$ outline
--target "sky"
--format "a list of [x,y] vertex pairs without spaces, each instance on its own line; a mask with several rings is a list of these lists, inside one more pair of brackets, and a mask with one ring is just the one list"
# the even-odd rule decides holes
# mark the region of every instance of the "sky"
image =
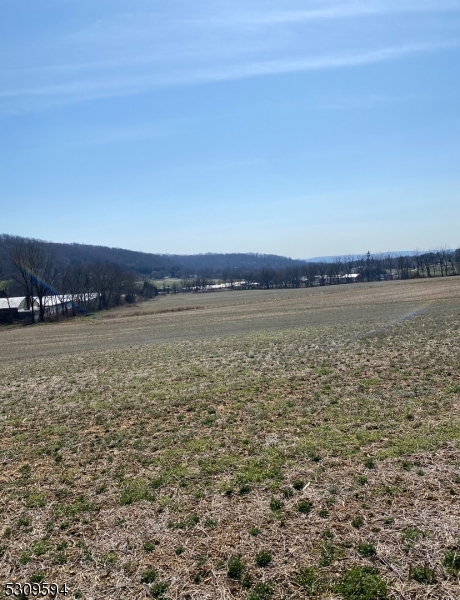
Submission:
[[54,241],[98,244],[157,253],[256,252],[302,257],[460,246],[460,0],[176,0],[1,0],[0,17],[0,232]]

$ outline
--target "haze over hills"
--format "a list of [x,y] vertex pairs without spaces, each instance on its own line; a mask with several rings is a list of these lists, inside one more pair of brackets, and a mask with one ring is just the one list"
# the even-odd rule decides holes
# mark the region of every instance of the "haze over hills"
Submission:
[[[102,246],[56,243],[5,235],[0,235],[0,298],[34,297],[38,297],[39,321],[46,321],[47,311],[45,297],[60,298],[65,313],[64,298],[72,298],[72,315],[75,316],[75,301],[86,310],[102,310],[117,306],[123,301],[131,304],[139,294],[150,299],[158,294],[158,282],[162,281],[162,293],[176,292],[209,291],[216,282],[235,289],[263,289],[311,287],[361,281],[375,281],[456,275],[460,273],[460,249],[453,251],[441,248],[424,254],[418,252],[410,256],[392,253],[349,255],[342,257],[324,257],[320,260],[297,260],[277,255],[248,253],[181,255],[152,254]],[[0,317],[10,323],[16,318],[9,303]],[[31,322],[36,321],[32,310]]]
[[[227,254],[211,253],[192,255],[180,255],[147,253],[119,248],[75,243],[59,243],[41,240],[35,240],[41,245],[51,250],[58,261],[71,264],[76,263],[106,262],[115,263],[125,270],[132,270],[143,276],[165,277],[163,276],[180,277],[193,275],[205,269],[209,269],[219,271],[237,269],[252,269],[271,268],[278,269],[288,266],[304,264],[305,261],[277,255],[252,253],[231,253]],[[14,247],[28,239],[24,237],[0,234],[0,265],[3,269],[3,277],[11,272],[10,253]]]
[[[190,255],[147,253],[119,248],[75,243],[58,243],[40,240],[32,240],[41,246],[51,251],[55,262],[59,266],[84,264],[107,263],[118,266],[124,271],[132,271],[145,278],[162,279],[166,277],[179,278],[189,278],[197,276],[213,278],[225,278],[240,277],[245,274],[251,277],[256,273],[266,269],[280,271],[290,267],[301,267],[305,269],[307,265],[330,263],[341,260],[345,269],[350,269],[352,264],[364,263],[365,251],[359,255],[328,256],[316,257],[301,260],[272,254],[246,253],[210,253]],[[11,260],[11,253],[14,248],[30,239],[3,233],[0,237],[0,280],[15,280],[16,270]],[[403,257],[414,256],[415,251],[398,251],[371,255],[375,259],[389,255]]]
[[[312,258],[303,259],[304,262],[331,262],[337,259],[345,259],[351,256],[362,256],[366,254],[365,252],[357,255],[355,254],[338,255],[311,257]],[[417,251],[397,251],[389,250],[391,251],[379,252],[373,255],[385,255],[390,254],[398,256],[413,256]]]
[[[223,270],[228,269],[252,269],[271,268],[275,269],[314,262],[331,262],[338,258],[348,258],[352,254],[336,256],[324,256],[301,259],[293,259],[289,257],[272,254],[250,253],[216,253],[210,252],[202,254],[172,254],[148,253],[120,248],[76,243],[60,243],[42,240],[36,240],[41,244],[51,249],[56,258],[60,261],[69,263],[108,262],[115,263],[124,269],[135,271],[141,275],[146,276],[153,274],[159,276],[181,276],[192,275],[203,269]],[[3,269],[9,271],[10,253],[13,247],[29,238],[4,234],[0,234],[0,265],[3,265]],[[412,256],[415,251],[391,251],[391,254],[402,256]],[[360,256],[365,255],[365,251]]]

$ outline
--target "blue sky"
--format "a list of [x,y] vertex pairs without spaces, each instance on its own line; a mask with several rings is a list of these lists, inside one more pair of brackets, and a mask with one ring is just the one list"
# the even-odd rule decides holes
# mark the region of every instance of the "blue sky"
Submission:
[[212,0],[155,0],[3,0],[0,10],[0,231],[56,241],[94,243],[153,252],[181,253],[251,251],[302,257],[435,247],[441,245],[460,247],[460,0]]

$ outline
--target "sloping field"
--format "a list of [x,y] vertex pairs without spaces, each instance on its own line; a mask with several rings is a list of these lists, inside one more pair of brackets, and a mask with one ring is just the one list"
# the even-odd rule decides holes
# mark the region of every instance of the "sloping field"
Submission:
[[0,333],[0,362],[18,361],[71,354],[81,354],[96,350],[119,349],[136,345],[154,345],[180,341],[238,336],[252,332],[296,330],[305,328],[309,331],[322,326],[350,327],[355,332],[362,332],[393,323],[419,311],[436,313],[438,305],[444,307],[451,303],[455,310],[459,296],[460,282],[455,278],[442,279],[361,284],[295,290],[241,291],[172,295],[131,307],[127,306],[91,317],[65,323],[40,325],[31,329],[12,329]]
[[0,331],[0,583],[41,581],[65,583],[74,598],[127,600],[151,597],[194,599],[344,598],[350,600],[417,599],[460,599],[460,573],[460,355],[460,277],[434,280],[339,286],[330,288],[178,295],[76,321]]

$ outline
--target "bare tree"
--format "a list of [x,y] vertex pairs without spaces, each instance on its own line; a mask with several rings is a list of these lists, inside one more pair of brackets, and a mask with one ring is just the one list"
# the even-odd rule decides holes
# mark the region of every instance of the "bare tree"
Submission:
[[448,261],[450,250],[448,246],[443,246],[436,249],[436,255],[440,268],[441,272],[441,276],[448,276],[448,265],[449,261]]
[[44,322],[46,308],[48,304],[47,297],[55,295],[54,286],[56,273],[54,256],[48,248],[36,244],[33,252],[32,267],[32,271],[34,274],[34,286],[39,305],[39,313],[40,321]]
[[272,286],[274,281],[275,273],[273,269],[266,268],[262,268],[259,272],[257,277],[258,281],[264,288],[268,289]]
[[455,263],[456,267],[456,272],[454,268],[454,273],[460,271],[460,248],[457,248],[453,254],[453,259]]
[[10,258],[16,269],[16,274],[14,278],[17,284],[23,289],[26,300],[26,307],[31,310],[32,320],[33,324],[35,321],[34,291],[34,276],[32,270],[33,260],[34,242],[26,240],[28,241],[23,241],[14,247],[11,253]]
[[[133,270],[128,272],[124,272],[122,278],[122,286],[125,299],[125,302],[130,303],[136,303],[136,296],[141,290],[139,283],[139,278]],[[178,287],[175,282],[173,285],[173,293],[177,293]]]
[[[154,297],[158,294],[158,291],[156,287],[151,281],[145,280],[144,279],[142,290],[142,294],[144,298],[150,299]],[[182,286],[182,290],[185,287],[183,283],[184,280],[182,280],[181,284]],[[190,289],[187,290],[190,291]]]
[[338,256],[333,259],[333,265],[334,269],[333,270],[334,276],[336,279],[336,283],[339,284],[342,282],[342,278],[344,265],[341,257],[339,256]]
[[[13,322],[13,317],[12,308],[10,302],[10,292],[11,280],[0,280],[0,298],[5,298],[8,308],[8,321]],[[2,267],[0,264],[0,278],[2,274]]]
[[415,261],[416,267],[416,273],[417,277],[420,277],[420,272],[423,265],[423,263],[421,253],[419,249],[416,249],[413,255]]
[[246,289],[249,289],[252,281],[253,281],[254,277],[253,271],[249,270],[244,270],[242,273],[242,280],[244,281],[244,285]]
[[458,273],[456,273],[454,257],[454,253],[452,251],[448,256],[448,262],[450,263],[452,272],[452,275],[456,275]]
[[190,292],[192,289],[193,285],[193,281],[192,279],[187,277],[181,280],[181,288],[183,291]]
[[109,265],[105,263],[100,262],[88,265],[89,276],[93,292],[97,295],[98,307],[99,310],[107,309],[109,305],[109,296],[110,278]]

